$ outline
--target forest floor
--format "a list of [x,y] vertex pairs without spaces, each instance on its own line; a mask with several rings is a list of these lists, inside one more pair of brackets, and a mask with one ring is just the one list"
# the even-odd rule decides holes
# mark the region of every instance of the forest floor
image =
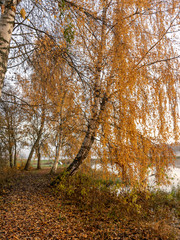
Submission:
[[[55,195],[50,188],[51,176],[47,174],[49,170],[46,170],[23,172],[22,171],[10,178],[5,184],[0,186],[0,239],[21,239],[19,240],[30,239],[34,240],[45,239],[49,240],[52,239],[101,239],[99,240],[108,239],[138,239],[180,239],[180,226],[175,218],[173,222],[166,222],[162,221],[158,223],[141,222],[136,222],[130,221],[121,223],[120,221],[107,218],[92,211],[80,209],[75,205],[68,201],[63,200]],[[168,228],[170,224],[174,225],[174,235],[168,235],[173,237],[172,238],[163,233],[163,228]],[[158,231],[160,232],[158,236]]]

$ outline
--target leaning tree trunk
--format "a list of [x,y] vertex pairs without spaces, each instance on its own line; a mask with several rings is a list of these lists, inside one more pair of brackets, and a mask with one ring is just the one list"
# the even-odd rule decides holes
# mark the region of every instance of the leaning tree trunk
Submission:
[[87,157],[90,150],[94,141],[97,127],[96,126],[95,121],[94,123],[91,121],[88,126],[88,129],[84,138],[83,142],[79,151],[72,163],[69,165],[66,171],[67,171],[69,175],[71,175],[75,173],[78,169],[79,167],[86,158]]
[[94,118],[92,118],[88,125],[88,128],[85,136],[80,149],[78,153],[73,161],[68,167],[65,171],[69,174],[67,175],[72,175],[77,171],[79,167],[86,158],[87,157],[95,139],[96,133],[100,123],[100,118],[102,114],[103,113],[108,99],[105,94],[102,100],[101,105],[99,112],[94,115]]
[[29,155],[25,166],[24,170],[29,170],[30,165],[32,158],[33,155],[35,150],[37,147],[38,146],[41,135],[40,133],[39,133],[37,138],[32,147]]
[[33,154],[35,150],[39,144],[40,138],[41,138],[44,126],[44,116],[42,116],[42,120],[40,130],[38,132],[37,138],[32,147],[26,163],[24,170],[29,170],[30,165],[32,158]]
[[19,0],[5,0],[3,5],[2,2],[0,4],[1,9],[0,24],[0,98],[1,96],[1,95],[3,84],[4,79],[7,68],[8,56],[9,52],[10,42],[14,25],[15,19],[16,9],[17,3],[18,5]]
[[[80,149],[78,153],[71,164],[68,167],[65,171],[66,172],[66,176],[70,176],[74,174],[78,169],[81,164],[82,164],[83,160],[85,160],[88,155],[93,143],[95,139],[96,131],[98,129],[99,123],[97,122],[99,122],[97,118],[95,120],[95,118],[91,120],[88,125],[88,129],[85,136]],[[61,175],[59,175],[55,180],[51,182],[51,186],[57,185],[56,184],[60,179],[61,181]],[[104,105],[105,107],[105,102]]]

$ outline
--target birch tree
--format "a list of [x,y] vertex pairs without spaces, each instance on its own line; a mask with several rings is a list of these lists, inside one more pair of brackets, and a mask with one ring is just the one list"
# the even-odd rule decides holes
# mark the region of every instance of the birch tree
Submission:
[[16,12],[16,8],[20,1],[21,0],[2,0],[4,1],[0,1],[1,12],[0,19],[0,98],[4,79],[7,68],[8,57],[10,45],[11,38],[14,26]]
[[87,100],[87,124],[84,130],[84,139],[77,154],[67,171],[70,175],[75,173],[87,157],[96,139],[100,141],[99,148],[103,161],[116,163],[120,175],[131,175],[131,179],[145,181],[149,166],[156,168],[156,177],[162,180],[168,168],[169,164],[173,162],[173,158],[166,144],[173,136],[175,140],[179,136],[178,121],[178,98],[179,76],[178,72],[179,64],[179,56],[174,47],[170,33],[176,32],[179,19],[179,5],[178,1],[126,1],[121,0],[115,1],[100,0],[95,3],[89,0],[85,5],[83,1],[65,1],[65,11],[70,12],[70,17],[76,34],[73,43],[67,56],[67,60],[75,70]]
[[[110,0],[86,1],[82,0],[76,1],[60,0],[55,2],[48,2],[47,6],[52,8],[54,23],[50,29],[44,28],[41,34],[49,37],[55,45],[51,49],[52,57],[45,64],[59,56],[65,61],[73,75],[72,83],[77,86],[78,90],[81,94],[81,109],[84,114],[82,133],[74,159],[66,170],[70,176],[74,174],[85,160],[93,146],[98,146],[97,150],[103,162],[110,162],[116,165],[120,176],[125,179],[130,176],[132,182],[138,180],[145,181],[148,170],[155,168],[157,178],[161,181],[173,159],[166,143],[172,139],[177,140],[179,136],[178,116],[179,60],[179,54],[174,43],[174,34],[178,31],[179,17],[179,0],[173,0],[168,1]],[[48,85],[51,81],[47,77],[43,80]],[[48,70],[51,74],[54,69],[52,65]],[[49,94],[48,98],[53,98]]]

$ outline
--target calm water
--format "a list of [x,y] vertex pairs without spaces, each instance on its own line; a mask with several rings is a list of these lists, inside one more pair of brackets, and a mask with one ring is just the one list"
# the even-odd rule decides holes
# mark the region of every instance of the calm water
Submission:
[[[171,191],[172,188],[180,186],[180,158],[178,158],[175,164],[175,167],[171,167],[168,174],[168,179],[170,180],[171,184],[167,186],[162,186],[156,188],[159,188],[166,191]],[[152,188],[156,187],[155,180],[154,176],[150,177],[149,178],[149,184]],[[108,167],[109,171],[114,173],[117,174],[118,174],[118,172],[115,166],[111,166],[109,165]],[[101,169],[101,165],[99,164],[95,164],[91,167],[94,169]],[[152,174],[151,172],[150,175]]]

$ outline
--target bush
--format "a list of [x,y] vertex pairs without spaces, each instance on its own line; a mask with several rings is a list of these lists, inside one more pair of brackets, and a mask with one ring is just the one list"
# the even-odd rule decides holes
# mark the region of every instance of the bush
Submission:
[[150,239],[146,236],[151,236],[151,239],[176,239],[176,232],[172,223],[176,217],[176,220],[180,215],[180,189],[175,189],[170,193],[158,190],[150,191],[147,189],[142,190],[141,188],[137,187],[130,190],[122,191],[118,194],[116,193],[116,189],[122,187],[121,183],[116,179],[105,179],[100,173],[96,174],[79,172],[75,175],[70,177],[63,173],[60,178],[56,183],[53,189],[54,193],[62,199],[65,204],[73,204],[81,210],[86,210],[98,218],[102,218],[115,223],[121,224],[121,226],[126,226],[130,224],[132,228],[139,229],[139,236],[143,236],[138,239]]
[[8,163],[7,159],[0,156],[0,168],[1,170],[6,167],[7,167]]
[[61,180],[56,180],[55,188],[53,189],[54,193],[60,196],[64,200],[69,201],[83,209],[93,210],[99,213],[106,214],[109,218],[116,219],[130,219],[133,217],[136,219],[148,219],[153,216],[156,216],[157,219],[161,219],[163,217],[168,217],[169,212],[172,208],[176,208],[178,203],[176,198],[179,198],[179,192],[173,193],[168,193],[161,191],[154,191],[142,190],[139,188],[133,188],[128,191],[122,191],[117,196],[116,189],[121,187],[121,183],[118,181],[110,179],[104,179],[98,174],[99,176],[80,172],[73,176],[67,177],[67,175],[63,173],[61,176]]
[[13,185],[14,179],[18,177],[18,170],[14,168],[7,167],[1,168],[0,171],[0,195],[2,191],[5,186],[10,188]]

